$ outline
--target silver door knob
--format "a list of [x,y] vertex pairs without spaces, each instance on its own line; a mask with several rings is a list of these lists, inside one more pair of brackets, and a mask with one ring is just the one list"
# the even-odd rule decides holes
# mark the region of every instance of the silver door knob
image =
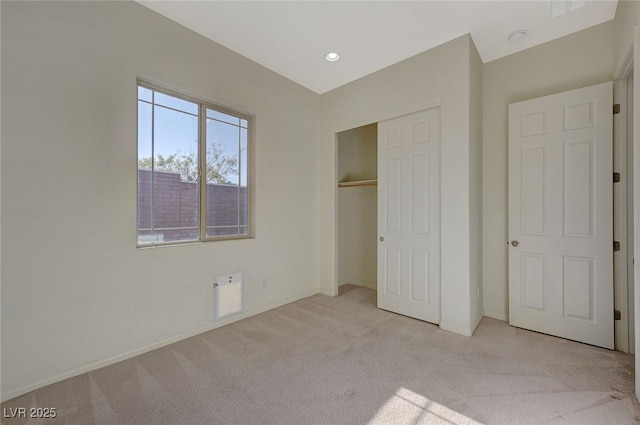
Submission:
[[382,237],[379,237],[380,242],[384,242],[384,237],[380,236]]
[[514,239],[511,243],[512,246],[514,247],[518,247],[519,245],[519,241],[515,240]]

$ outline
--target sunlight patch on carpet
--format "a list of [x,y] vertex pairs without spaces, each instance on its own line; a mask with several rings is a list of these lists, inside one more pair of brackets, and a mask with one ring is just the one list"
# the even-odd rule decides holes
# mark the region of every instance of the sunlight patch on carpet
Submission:
[[404,387],[400,387],[396,392],[378,411],[374,417],[370,420],[369,425],[378,424],[414,425],[423,424],[443,424],[466,425],[482,425],[481,423],[474,420],[441,404],[431,400]]

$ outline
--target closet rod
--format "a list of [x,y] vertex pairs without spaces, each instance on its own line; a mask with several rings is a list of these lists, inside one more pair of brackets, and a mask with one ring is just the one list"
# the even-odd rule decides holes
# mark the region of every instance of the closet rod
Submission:
[[340,182],[338,183],[338,187],[347,187],[368,186],[373,186],[377,185],[377,180],[362,180],[358,181],[352,181]]

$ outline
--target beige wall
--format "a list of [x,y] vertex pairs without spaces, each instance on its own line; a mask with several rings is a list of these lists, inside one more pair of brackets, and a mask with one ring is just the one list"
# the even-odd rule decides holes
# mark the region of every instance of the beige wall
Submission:
[[[214,276],[244,270],[246,311],[251,313],[318,292],[317,243],[316,148],[318,139],[319,96],[133,2],[2,2],[2,276],[2,397],[7,398],[44,384],[212,327]],[[142,77],[181,91],[256,115],[256,239],[145,249],[136,249],[136,77]]]
[[484,315],[483,300],[483,278],[482,274],[483,264],[482,241],[483,237],[482,220],[482,195],[483,191],[482,182],[483,110],[483,76],[484,66],[474,44],[470,43],[469,56],[470,69],[469,76],[470,98],[469,105],[470,129],[469,140],[470,151],[469,158],[469,166],[470,208],[469,212],[470,226],[470,239],[471,247],[470,251],[471,307],[471,323],[477,325]]
[[377,186],[362,186],[360,187],[343,187],[338,189],[338,267],[339,285],[348,283],[373,289],[377,289]]
[[623,77],[622,73],[624,72],[629,59],[632,55],[634,26],[640,24],[640,1],[634,0],[619,0],[617,5],[614,23],[614,51],[615,79]]
[[463,334],[472,334],[474,327],[471,316],[470,221],[470,142],[470,121],[469,80],[471,37],[464,36],[336,89],[321,96],[321,137],[318,155],[320,173],[318,182],[319,206],[319,240],[321,289],[324,293],[335,294],[337,281],[336,184],[338,175],[335,134],[340,131],[383,120],[439,105],[441,117],[441,209],[442,213],[441,221],[441,327]]
[[508,104],[612,80],[614,69],[614,31],[613,22],[608,22],[489,63],[484,65],[484,119],[483,174],[483,255],[484,311],[487,316],[506,320],[508,312],[507,241],[508,212],[507,195],[507,152]]
[[338,133],[338,181],[351,181],[371,179],[377,179],[377,123],[351,129]]
[[[350,283],[377,290],[377,186],[361,186],[359,187],[343,187],[338,189],[338,284]],[[338,181],[351,181],[377,178],[377,124],[372,124],[338,133]]]

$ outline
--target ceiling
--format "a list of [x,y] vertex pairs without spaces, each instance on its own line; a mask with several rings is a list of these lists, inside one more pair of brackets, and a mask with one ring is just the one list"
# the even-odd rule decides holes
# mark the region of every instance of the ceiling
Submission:
[[[575,0],[553,0],[553,5],[567,11],[560,16],[552,17],[552,1],[266,1],[196,1],[136,0],[141,4],[318,93],[323,93],[468,33],[472,36],[483,62],[488,62],[609,20],[614,19],[617,1]],[[526,30],[526,38],[518,43],[508,42],[508,35],[517,30]],[[340,52],[341,59],[333,63],[327,62],[324,57],[330,51]]]

